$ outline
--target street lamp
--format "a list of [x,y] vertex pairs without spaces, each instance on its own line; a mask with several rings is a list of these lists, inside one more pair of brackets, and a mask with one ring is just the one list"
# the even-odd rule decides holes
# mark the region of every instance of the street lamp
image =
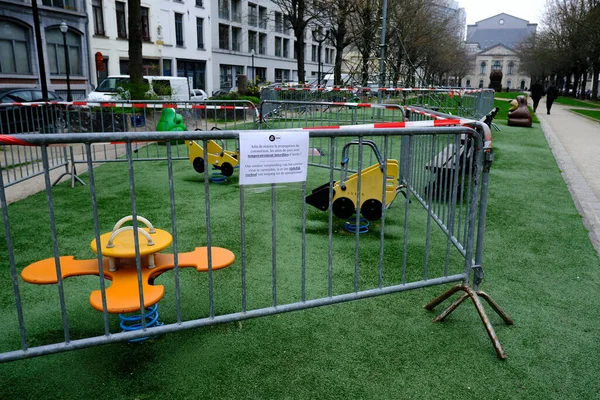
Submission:
[[254,63],[255,51],[253,47],[251,50],[251,52],[252,68],[253,82],[253,86],[256,86],[256,76]]
[[62,21],[60,25],[60,30],[63,36],[63,41],[65,57],[66,69],[67,92],[67,101],[70,102],[73,100],[71,93],[70,80],[70,64],[68,48],[67,47],[66,34],[68,30],[68,27],[65,21]]
[[318,87],[320,87],[322,79],[321,78],[322,65],[321,61],[322,45],[329,37],[329,30],[324,35],[321,31],[321,27],[312,31],[313,40],[317,42],[318,44]]

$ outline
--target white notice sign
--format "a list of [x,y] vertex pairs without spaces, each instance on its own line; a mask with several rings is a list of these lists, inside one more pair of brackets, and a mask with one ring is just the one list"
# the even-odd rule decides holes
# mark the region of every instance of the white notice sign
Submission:
[[308,131],[249,131],[239,133],[240,147],[240,159],[239,164],[240,168],[239,183],[242,185],[299,182],[306,181],[309,143],[309,136]]

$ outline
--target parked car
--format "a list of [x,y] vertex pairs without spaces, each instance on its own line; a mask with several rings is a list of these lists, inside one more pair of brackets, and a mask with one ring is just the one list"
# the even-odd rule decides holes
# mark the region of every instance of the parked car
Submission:
[[56,125],[55,123],[60,116],[60,111],[65,107],[62,105],[54,104],[37,106],[37,107],[14,105],[11,103],[22,103],[48,101],[61,101],[63,100],[59,95],[52,91],[48,91],[48,98],[43,100],[42,90],[35,88],[0,88],[0,121],[0,133],[4,134],[38,132],[47,133],[56,131]]
[[208,95],[207,94],[204,90],[200,89],[192,89],[190,93],[190,100],[195,101],[204,101],[208,99]]

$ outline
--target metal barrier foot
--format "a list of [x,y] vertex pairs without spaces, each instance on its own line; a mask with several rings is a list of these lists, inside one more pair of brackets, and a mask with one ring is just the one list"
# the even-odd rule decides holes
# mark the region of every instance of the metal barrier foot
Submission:
[[456,309],[466,298],[470,297],[480,317],[496,351],[498,358],[506,360],[507,356],[502,347],[491,323],[479,298],[481,296],[507,324],[511,325],[515,323],[486,292],[475,292],[470,286],[456,285],[445,292],[427,304],[424,308],[430,311],[447,299],[455,293],[461,290],[465,292],[439,315],[434,320],[436,323],[442,321]]

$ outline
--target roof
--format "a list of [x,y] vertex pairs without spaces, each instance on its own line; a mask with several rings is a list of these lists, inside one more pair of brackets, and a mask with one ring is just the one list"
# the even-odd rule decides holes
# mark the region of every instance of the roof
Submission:
[[515,19],[516,19],[529,23],[529,21],[506,13],[501,13],[495,15],[476,22],[475,25],[482,22],[499,17],[501,16],[505,18],[508,17]]
[[516,48],[521,41],[529,36],[531,31],[526,28],[518,28],[512,29],[502,28],[500,29],[483,29],[475,30],[471,35],[467,37],[467,42],[472,43],[478,43],[480,48],[487,48],[500,43],[512,49]]

